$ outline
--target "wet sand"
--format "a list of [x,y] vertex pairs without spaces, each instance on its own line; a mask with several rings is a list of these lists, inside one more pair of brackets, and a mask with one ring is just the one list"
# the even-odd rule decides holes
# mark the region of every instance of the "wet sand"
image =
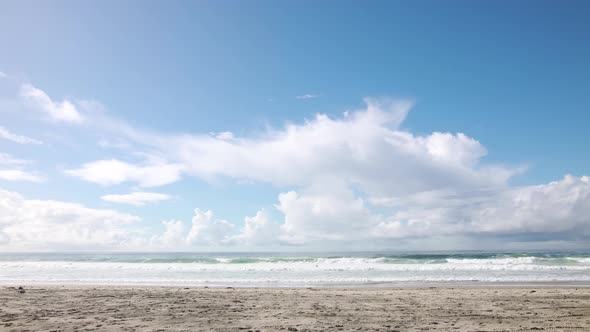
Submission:
[[92,287],[25,286],[25,293],[19,293],[15,287],[0,287],[0,331],[517,331],[540,330],[569,331],[590,331],[590,287],[472,287],[400,288],[351,288],[343,289],[325,288],[309,289],[253,288]]

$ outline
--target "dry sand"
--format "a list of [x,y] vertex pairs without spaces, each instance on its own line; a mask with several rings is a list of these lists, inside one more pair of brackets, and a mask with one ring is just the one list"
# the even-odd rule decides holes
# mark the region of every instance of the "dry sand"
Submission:
[[517,331],[538,330],[571,331],[590,331],[590,287],[473,287],[408,289],[404,288],[298,289],[213,288],[129,287],[42,287],[26,287],[22,294],[14,287],[0,287],[0,331],[339,331]]

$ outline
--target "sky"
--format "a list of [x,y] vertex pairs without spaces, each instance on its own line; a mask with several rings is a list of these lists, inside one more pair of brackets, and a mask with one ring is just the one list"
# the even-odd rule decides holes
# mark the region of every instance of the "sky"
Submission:
[[588,152],[590,113],[590,3],[584,1],[217,1],[1,1],[0,6],[0,251],[191,251],[438,250],[587,249],[590,238],[590,156]]

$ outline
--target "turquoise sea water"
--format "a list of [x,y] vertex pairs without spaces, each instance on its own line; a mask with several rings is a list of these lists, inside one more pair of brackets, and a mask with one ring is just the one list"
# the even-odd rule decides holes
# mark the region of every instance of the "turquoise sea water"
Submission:
[[410,253],[359,252],[355,253],[108,253],[87,254],[65,253],[38,254],[24,253],[0,254],[0,284],[85,284],[108,285],[155,285],[296,287],[311,286],[416,285],[434,283],[498,283],[502,284],[525,283],[535,283],[590,284],[590,254],[581,252],[490,253],[486,252],[448,252]]

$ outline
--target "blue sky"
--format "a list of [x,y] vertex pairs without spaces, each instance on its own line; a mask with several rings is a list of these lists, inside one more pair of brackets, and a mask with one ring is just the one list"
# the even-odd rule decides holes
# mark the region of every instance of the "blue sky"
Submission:
[[[9,139],[0,139],[0,150],[5,156],[30,162],[1,164],[3,170],[19,170],[37,176],[37,180],[16,179],[13,172],[0,181],[0,189],[20,195],[17,205],[34,200],[78,204],[97,213],[91,224],[51,206],[62,217],[47,222],[46,227],[70,218],[81,234],[93,233],[106,218],[99,211],[109,210],[138,218],[132,225],[109,230],[109,236],[78,243],[75,248],[128,248],[131,241],[141,248],[177,249],[257,246],[255,232],[245,236],[244,217],[265,213],[251,224],[266,237],[277,237],[276,243],[259,243],[262,248],[310,246],[326,240],[362,248],[383,226],[393,233],[378,240],[380,247],[402,247],[424,242],[435,247],[470,247],[484,237],[492,243],[526,240],[523,246],[558,245],[582,241],[575,234],[590,234],[584,214],[590,204],[587,192],[589,124],[590,54],[590,5],[583,1],[467,1],[433,2],[277,1],[141,2],[8,1],[0,5],[0,126],[10,133],[40,140],[44,144],[21,144]],[[137,169],[104,183],[79,173],[83,165],[102,160],[115,160],[139,167],[166,165],[180,168],[177,178],[155,186],[143,186]],[[13,206],[5,211],[4,248],[17,250],[71,248],[67,240],[57,243],[31,239],[37,228]],[[56,105],[68,100],[83,119],[82,124],[53,118],[38,98],[22,91],[27,84],[44,93]],[[401,155],[381,148],[381,143],[402,132],[412,134],[411,146],[425,144],[427,150],[411,151],[422,166],[416,168]],[[105,201],[101,196],[129,194],[134,191],[167,195],[167,199],[138,206]],[[485,197],[486,209],[470,204],[468,216],[452,210],[448,197],[472,197],[471,192],[494,191]],[[361,124],[354,114],[372,114],[371,108],[386,115],[403,114],[404,121],[398,124],[371,117],[372,125]],[[184,243],[194,218],[213,225],[215,237],[204,231],[190,243]],[[518,219],[548,215],[533,208],[540,205],[571,211],[567,216],[548,217],[536,224]],[[378,170],[394,173],[386,188],[376,188],[366,174]],[[362,160],[340,156],[338,146],[367,155],[389,154],[390,158]],[[221,132],[232,132],[221,150],[201,137],[218,137]],[[375,130],[390,129],[379,139],[371,132],[356,133],[358,141],[348,140],[349,130]],[[324,215],[315,210],[327,211],[360,202],[359,210]],[[299,132],[289,144],[279,138],[288,134],[289,123]],[[331,167],[318,153],[351,165]],[[279,195],[295,192],[298,198],[280,203]],[[214,217],[202,219],[195,209],[213,211]],[[293,215],[288,205],[299,211],[311,210],[309,216]],[[427,206],[416,195],[438,199]],[[224,220],[236,227],[220,232]],[[477,142],[477,147],[458,136],[458,132]],[[420,179],[420,186],[396,179]],[[316,114],[325,114],[332,123],[321,122]],[[172,220],[179,223],[175,229],[161,223]],[[552,180],[569,188],[551,189]],[[496,211],[497,215],[482,218],[482,211]],[[518,205],[523,195],[529,197],[527,206]],[[356,238],[350,235],[362,228],[365,235]],[[163,232],[175,240],[164,245]],[[513,215],[512,228],[501,226]],[[436,154],[426,140],[436,140]],[[327,134],[334,140],[315,142]],[[253,161],[251,154],[259,156],[265,162]],[[447,133],[453,137],[435,136],[436,132]],[[410,171],[422,167],[430,173]],[[503,169],[487,174],[489,167]],[[550,205],[567,200],[566,206]],[[320,182],[331,189],[318,189]],[[455,176],[460,168],[465,176]],[[541,190],[546,196],[530,191]]]

